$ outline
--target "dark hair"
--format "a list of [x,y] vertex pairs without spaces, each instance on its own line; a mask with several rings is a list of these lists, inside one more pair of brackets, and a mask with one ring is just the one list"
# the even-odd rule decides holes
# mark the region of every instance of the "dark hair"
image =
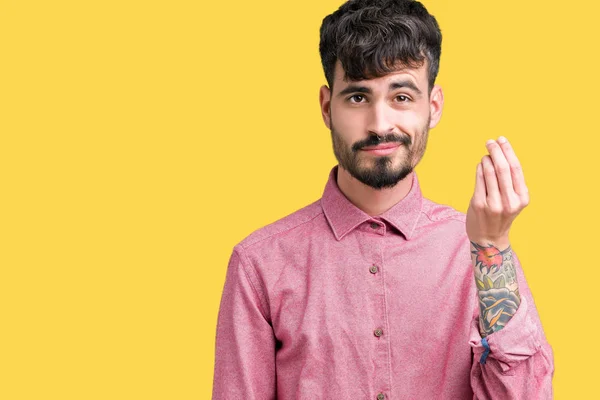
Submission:
[[399,62],[404,66],[411,68],[419,68],[427,59],[428,65],[428,73],[429,91],[433,86],[438,72],[442,37],[437,21],[420,2],[413,0],[349,0],[336,11],[323,19],[320,31],[320,42],[319,49],[326,79],[332,89],[336,61],[339,59],[345,72],[345,78],[352,80],[370,79],[382,76],[393,71],[395,66]]

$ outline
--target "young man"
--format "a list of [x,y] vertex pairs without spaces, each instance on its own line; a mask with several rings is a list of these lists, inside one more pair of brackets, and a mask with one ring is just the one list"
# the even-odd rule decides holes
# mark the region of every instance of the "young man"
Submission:
[[350,0],[322,22],[320,51],[328,85],[320,88],[321,111],[325,124],[331,130],[334,152],[339,164],[332,168],[321,200],[254,232],[234,247],[228,268],[218,319],[213,399],[548,399],[552,397],[553,356],[517,256],[510,247],[509,232],[512,221],[530,201],[518,159],[506,138],[487,141],[488,153],[477,166],[475,190],[466,215],[422,196],[414,168],[425,153],[428,131],[440,121],[443,104],[443,91],[435,83],[441,50],[441,35],[437,22],[419,2],[407,0]]

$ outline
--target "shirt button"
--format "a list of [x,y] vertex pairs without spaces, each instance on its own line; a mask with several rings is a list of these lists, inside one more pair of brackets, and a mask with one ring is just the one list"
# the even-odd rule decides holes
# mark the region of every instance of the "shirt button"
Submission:
[[374,333],[375,336],[378,337],[382,336],[383,332],[382,329],[379,328],[375,330]]
[[377,400],[383,400],[385,399],[385,395],[383,393],[379,393],[377,396]]
[[371,266],[369,270],[372,274],[376,274],[378,271],[378,267],[376,265],[372,265],[374,266]]
[[375,222],[371,222],[370,225],[372,229],[378,229],[379,227],[379,225]]

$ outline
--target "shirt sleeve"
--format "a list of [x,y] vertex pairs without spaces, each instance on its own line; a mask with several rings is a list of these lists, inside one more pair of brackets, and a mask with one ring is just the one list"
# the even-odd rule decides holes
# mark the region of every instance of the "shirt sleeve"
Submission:
[[529,400],[546,399],[553,399],[552,380],[554,372],[553,351],[545,337],[538,313],[518,259],[513,250],[513,255],[519,288],[521,302],[516,312],[503,329],[493,333],[482,339],[478,327],[479,309],[477,308],[471,328],[470,341],[474,356],[471,371],[471,384],[474,394],[474,399],[525,399]]
[[267,311],[268,307],[260,282],[242,248],[238,245],[234,249],[229,261],[218,315],[215,350],[215,361],[212,400],[231,399],[276,399],[275,353],[276,341]]

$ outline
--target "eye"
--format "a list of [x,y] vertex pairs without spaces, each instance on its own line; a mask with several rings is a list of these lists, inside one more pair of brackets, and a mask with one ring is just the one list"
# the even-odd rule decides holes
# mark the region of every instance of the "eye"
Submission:
[[352,103],[360,103],[364,101],[361,101],[365,99],[365,95],[356,94],[351,96],[347,99]]
[[397,95],[396,98],[399,102],[406,102],[410,101],[410,98],[408,96],[404,95]]

